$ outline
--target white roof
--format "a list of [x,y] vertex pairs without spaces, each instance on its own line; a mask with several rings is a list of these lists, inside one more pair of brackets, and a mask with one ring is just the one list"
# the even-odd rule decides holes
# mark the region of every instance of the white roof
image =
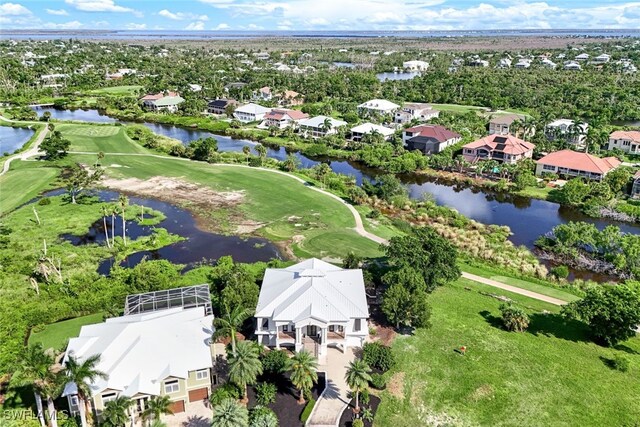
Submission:
[[346,322],[352,318],[369,318],[362,269],[346,270],[317,259],[313,258],[283,269],[267,269],[263,280],[255,316],[262,318],[269,318],[277,322],[290,322],[299,323],[305,320],[314,319],[320,323],[339,322]]
[[394,130],[386,127],[370,123],[365,123],[351,129],[351,132],[366,134],[366,133],[370,133],[375,130],[384,136],[389,136],[393,134]]
[[[122,395],[133,396],[138,393],[153,395],[160,395],[161,382],[168,377],[187,378],[190,371],[212,367],[211,351],[208,343],[212,333],[213,315],[205,316],[204,307],[185,309],[183,307],[107,319],[104,323],[83,326],[78,337],[70,339],[65,356],[65,362],[70,354],[82,361],[96,354],[102,356],[96,368],[108,374],[108,379],[99,379],[91,385],[92,396],[108,389],[120,391]],[[76,393],[76,385],[70,382],[65,388],[63,396]]]
[[400,106],[390,101],[382,99],[372,99],[361,104],[357,106],[360,108],[383,111],[394,110],[400,108]]
[[250,103],[239,107],[234,111],[239,113],[256,114],[256,115],[268,113],[271,109],[262,106],[254,103]]
[[301,126],[305,126],[309,127],[318,128],[324,123],[325,119],[330,118],[332,128],[343,126],[347,124],[346,122],[329,117],[320,115],[321,116],[316,116],[312,118],[301,120],[297,123]]

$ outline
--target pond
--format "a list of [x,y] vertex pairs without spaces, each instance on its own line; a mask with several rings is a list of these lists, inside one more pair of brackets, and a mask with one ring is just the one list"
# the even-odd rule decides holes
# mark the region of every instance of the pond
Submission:
[[[198,228],[195,219],[191,213],[186,210],[162,201],[131,196],[129,200],[131,204],[140,205],[162,212],[167,218],[155,226],[142,226],[134,221],[126,221],[126,228],[127,237],[133,239],[149,235],[153,232],[154,227],[165,228],[168,232],[185,238],[186,239],[156,250],[137,252],[126,258],[120,265],[126,267],[133,267],[145,259],[153,260],[158,259],[164,259],[176,264],[185,264],[186,271],[204,260],[208,261],[215,260],[226,255],[232,256],[235,261],[250,263],[260,261],[268,261],[275,258],[282,258],[280,252],[277,247],[266,239],[251,237],[228,236],[204,231]],[[60,237],[76,245],[80,245],[96,243],[105,244],[105,232],[102,219],[93,224],[88,233],[82,236],[65,234]],[[111,191],[97,191],[97,196],[103,201],[116,201],[119,193]],[[114,259],[107,259],[100,264],[98,270],[100,274],[107,275],[114,263]],[[114,232],[116,236],[122,236],[122,226],[121,217],[116,217]],[[107,221],[107,229],[111,230],[111,217]],[[56,192],[47,195],[60,194]]]
[[401,80],[410,80],[420,75],[420,72],[386,72],[382,73],[376,74],[377,79],[382,82],[388,81]]
[[46,107],[31,107],[38,115],[40,118],[46,110],[51,114],[51,118],[58,120],[81,121],[99,123],[115,123],[117,120],[96,109],[59,109],[52,106]]
[[6,126],[0,126],[0,155],[4,155],[6,153],[10,154],[19,149],[28,142],[35,132],[33,129],[25,128],[17,128]]

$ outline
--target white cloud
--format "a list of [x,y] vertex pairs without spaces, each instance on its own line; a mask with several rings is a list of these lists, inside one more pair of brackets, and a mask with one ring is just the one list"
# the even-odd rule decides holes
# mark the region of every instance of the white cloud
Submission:
[[0,16],[20,16],[31,15],[32,13],[30,10],[20,4],[14,3],[5,3],[0,5]]
[[250,23],[247,27],[247,29],[252,30],[261,30],[265,28],[254,23]]
[[84,26],[80,21],[74,20],[76,21],[72,21],[64,23],[60,23],[46,22],[48,23],[40,24],[39,26],[46,29],[79,29],[84,27]]
[[196,31],[201,31],[205,29],[205,23],[202,21],[195,21],[197,22],[192,22],[185,27],[185,30]]
[[228,24],[224,23],[220,23],[212,30],[226,30],[230,29],[230,26]]
[[78,10],[88,12],[136,12],[132,9],[127,7],[120,6],[115,4],[114,0],[65,0],[65,3],[74,7]]
[[62,9],[57,9],[59,10],[53,9],[45,9],[46,12],[51,15],[62,16],[68,16],[69,14],[66,10]]
[[142,23],[141,24],[135,23],[129,23],[125,25],[124,28],[128,30],[143,30],[147,28],[146,24]]
[[188,19],[191,20],[204,21],[208,21],[209,19],[207,15],[200,15],[192,13],[187,13],[179,12],[173,13],[166,9],[164,9],[157,13],[158,15],[174,20],[184,20]]

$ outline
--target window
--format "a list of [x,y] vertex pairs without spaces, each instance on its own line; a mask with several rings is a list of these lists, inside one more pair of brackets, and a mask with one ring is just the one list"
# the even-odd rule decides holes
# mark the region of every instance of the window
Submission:
[[264,329],[268,329],[269,323],[269,322],[268,318],[266,318],[262,320],[262,328]]
[[549,165],[545,165],[547,164],[543,165],[543,169],[546,170],[553,171],[555,170],[555,166]]
[[196,379],[199,380],[207,379],[209,375],[209,370],[207,369],[203,369],[205,370],[200,370],[196,371]]
[[284,332],[288,332],[288,325],[283,325],[282,327],[282,331]]
[[116,393],[106,393],[108,394],[103,394],[102,397],[103,404],[105,404],[110,401],[112,401],[116,399],[117,395]]
[[165,392],[166,394],[178,392],[180,388],[178,380],[175,380],[171,381],[165,382]]
[[329,332],[334,332],[335,330],[335,326],[333,325],[329,325]]
[[354,331],[358,332],[359,331],[361,330],[361,319],[355,319],[354,324]]
[[73,407],[77,407],[78,405],[78,399],[77,395],[72,395],[70,398],[71,406]]
[[630,145],[630,141],[626,140],[623,141],[623,146],[628,146]]
[[211,380],[212,385],[217,385],[218,383],[218,378],[216,374],[215,373],[212,377],[212,382]]
[[338,329],[338,332],[342,333],[344,331],[344,327],[340,325],[339,325],[337,329]]

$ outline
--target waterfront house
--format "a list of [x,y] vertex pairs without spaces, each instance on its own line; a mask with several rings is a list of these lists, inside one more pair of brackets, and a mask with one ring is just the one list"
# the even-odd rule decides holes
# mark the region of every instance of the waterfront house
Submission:
[[351,133],[351,139],[354,141],[361,141],[364,135],[369,134],[376,132],[382,136],[386,141],[390,136],[394,134],[394,130],[386,127],[370,123],[364,123],[350,129]]
[[633,177],[633,183],[631,192],[631,196],[634,198],[640,198],[640,171],[636,171],[636,172]]
[[234,117],[241,122],[245,123],[263,120],[264,116],[272,109],[253,103],[248,103],[237,108],[234,112]]
[[300,120],[308,119],[309,115],[298,110],[284,109],[273,109],[264,115],[264,120],[259,127],[264,128],[276,127],[279,129],[283,129],[287,127],[293,126],[295,127]]
[[377,115],[392,114],[401,107],[399,105],[387,100],[381,99],[372,99],[361,104],[357,106],[358,113],[364,115]]
[[466,160],[473,163],[479,160],[494,160],[506,163],[515,163],[524,158],[532,158],[533,152],[535,145],[509,134],[505,135],[493,134],[470,143],[463,146],[463,155]]
[[[63,362],[72,356],[81,362],[97,354],[101,357],[96,368],[106,374],[107,378],[96,378],[89,383],[91,408],[99,418],[107,402],[122,396],[132,399],[133,404],[129,411],[132,425],[138,421],[149,400],[161,396],[168,396],[171,401],[170,409],[175,413],[188,411],[191,404],[200,405],[209,396],[212,383],[216,382],[212,369],[213,363],[210,341],[213,317],[203,305],[189,308],[179,307],[168,308],[111,318],[102,323],[82,326],[78,337],[70,339]],[[79,406],[76,383],[68,383],[65,387],[63,396],[67,397],[70,410],[74,414],[78,414]],[[180,293],[183,288],[171,290]]]
[[413,120],[426,121],[430,119],[439,117],[439,111],[432,108],[431,104],[419,103],[409,103],[403,105],[400,110],[396,111],[393,122],[401,124],[408,123]]
[[403,64],[402,68],[407,71],[412,72],[416,72],[425,71],[429,68],[429,63],[425,61],[417,60],[409,60],[411,61],[407,61],[403,62]]
[[298,121],[298,124],[300,132],[303,136],[308,137],[317,138],[336,133],[338,127],[347,125],[346,122],[322,115],[311,118]]
[[545,126],[545,134],[548,139],[552,141],[559,138],[565,140],[569,143],[578,146],[584,146],[589,126],[587,123],[576,123],[575,121],[567,119],[559,119],[551,122]]
[[185,101],[177,92],[166,91],[155,94],[148,94],[141,98],[141,101],[144,108],[151,111],[166,111],[172,113],[178,112],[178,106]]
[[409,151],[417,150],[426,155],[436,154],[448,147],[455,144],[461,140],[461,135],[442,126],[438,125],[420,125],[403,130],[403,141]]
[[565,178],[582,177],[586,179],[599,181],[609,172],[617,167],[622,163],[615,157],[600,158],[590,154],[566,149],[551,153],[536,161],[536,175],[540,176],[546,173],[556,174]]
[[238,105],[238,103],[236,100],[228,98],[221,98],[214,100],[208,101],[207,111],[212,114],[226,114],[228,106],[234,107]]
[[338,347],[344,352],[349,348],[362,346],[368,333],[367,320],[369,316],[362,271],[358,269],[344,269],[314,258],[283,269],[270,268],[266,270],[263,280],[255,315],[257,328],[255,332],[258,342],[266,346],[278,348],[288,347],[296,351],[307,350],[316,356],[327,355],[327,346]]
[[516,121],[520,121],[520,122],[525,120],[525,116],[518,114],[504,114],[502,115],[497,115],[491,118],[489,122],[489,134],[491,135],[495,134],[504,135],[512,134],[510,135],[516,135],[517,131],[518,131],[517,126],[512,126]]
[[566,70],[578,71],[582,69],[581,65],[577,63],[572,61],[569,61],[564,64],[563,69]]
[[634,154],[640,154],[640,131],[615,131],[610,134],[609,138],[608,147],[609,150],[615,149],[619,149],[627,153]]

